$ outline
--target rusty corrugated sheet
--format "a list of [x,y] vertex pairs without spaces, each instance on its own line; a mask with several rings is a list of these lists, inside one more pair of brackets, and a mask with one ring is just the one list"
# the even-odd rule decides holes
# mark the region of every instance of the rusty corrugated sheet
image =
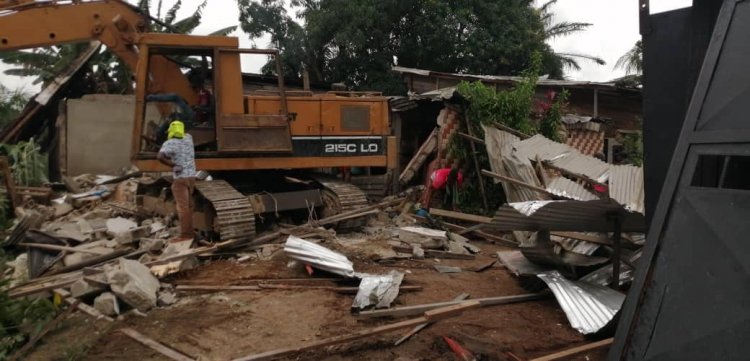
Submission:
[[630,211],[644,214],[645,210],[644,197],[644,179],[643,168],[630,165],[618,165],[610,167],[609,187],[610,197]]
[[534,231],[542,229],[553,231],[600,232],[609,232],[614,230],[614,224],[609,215],[620,214],[623,232],[643,232],[645,227],[643,214],[624,211],[620,205],[610,200],[598,200],[594,201],[556,201],[534,202],[540,206],[528,217],[513,207],[522,206],[528,202],[505,205],[499,208],[489,226],[502,231]]
[[597,196],[579,184],[564,177],[557,177],[550,181],[546,188],[548,191],[559,196],[576,200],[583,201],[595,200],[599,199]]

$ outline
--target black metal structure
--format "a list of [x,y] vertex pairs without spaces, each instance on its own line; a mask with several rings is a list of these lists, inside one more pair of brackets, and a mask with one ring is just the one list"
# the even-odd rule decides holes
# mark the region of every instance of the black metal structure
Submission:
[[648,14],[648,0],[641,0],[641,33],[643,37],[643,80],[644,148],[646,221],[649,225],[656,207],[687,111],[704,58],[721,4],[719,0],[695,0],[692,7],[652,15]]
[[[750,289],[750,224],[747,220],[750,213],[750,118],[750,70],[750,0],[725,0],[721,8],[673,156],[652,220],[644,255],[640,261],[635,281],[626,300],[614,343],[610,351],[609,360],[747,360],[750,353]],[[671,66],[658,58],[646,62],[646,73]],[[710,16],[709,12],[698,14],[695,8],[692,14],[672,13],[661,18],[683,19],[698,16]],[[659,31],[660,24],[651,22],[651,31]],[[693,30],[682,27],[683,35]]]

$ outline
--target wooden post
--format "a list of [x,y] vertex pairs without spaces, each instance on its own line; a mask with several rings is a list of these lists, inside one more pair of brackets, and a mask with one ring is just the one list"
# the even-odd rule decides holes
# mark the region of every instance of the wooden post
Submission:
[[4,179],[5,184],[11,209],[15,209],[15,207],[20,205],[20,200],[18,197],[16,190],[15,183],[13,179],[9,161],[7,157],[3,156],[4,157],[0,157],[0,171]]
[[[471,147],[472,156],[475,168],[479,182],[480,190],[482,198],[483,205],[483,209],[486,213],[489,207],[487,198],[485,188],[484,180],[481,173],[481,167],[478,161],[477,154],[476,146],[473,141],[469,141],[470,149]],[[473,131],[471,125],[469,121],[468,115],[464,111],[465,115],[464,119],[467,127],[468,135],[474,137]]]

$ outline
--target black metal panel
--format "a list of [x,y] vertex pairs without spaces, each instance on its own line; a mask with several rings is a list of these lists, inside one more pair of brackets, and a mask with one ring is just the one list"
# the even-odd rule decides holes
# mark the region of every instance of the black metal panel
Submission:
[[721,3],[715,0],[694,0],[693,7],[647,16],[641,18],[644,49],[644,111],[644,150],[646,223],[650,224],[666,175],[698,76],[700,72]]
[[[740,132],[729,139],[724,136],[746,119],[745,115],[735,111],[731,103],[731,95],[743,95],[747,80],[740,76],[724,76],[747,71],[746,66],[734,53],[747,51],[745,58],[750,59],[750,53],[743,33],[750,20],[750,2],[724,0],[686,118],[647,237],[648,241],[632,287],[624,305],[622,317],[610,354],[610,360],[745,360],[750,351],[750,298],[750,243],[746,240],[750,230],[750,191],[718,188],[723,184],[743,188],[734,181],[694,182],[696,171],[700,173],[715,171],[706,167],[717,167],[711,162],[698,162],[699,154],[750,155],[750,132]],[[728,90],[733,91],[723,104],[716,101],[723,94]],[[713,132],[696,131],[699,120],[707,119],[701,126]],[[750,175],[750,168],[745,173],[732,175],[742,179]],[[710,112],[701,113],[707,101]],[[723,171],[722,178],[730,173]]]
[[689,8],[651,16],[650,32],[643,35],[644,48],[643,105],[644,162],[646,223],[649,224],[664,181],[683,122],[693,87],[686,75],[688,73],[691,49],[690,44],[690,26],[692,9]]

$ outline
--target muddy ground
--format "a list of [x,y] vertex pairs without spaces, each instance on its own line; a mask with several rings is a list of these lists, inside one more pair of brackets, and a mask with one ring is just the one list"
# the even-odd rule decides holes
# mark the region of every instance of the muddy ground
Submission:
[[[228,360],[278,348],[289,347],[316,340],[395,322],[403,319],[358,319],[350,310],[354,295],[337,293],[330,290],[302,290],[297,289],[198,293],[180,293],[179,301],[172,306],[153,310],[144,317],[130,314],[117,322],[95,321],[79,312],[44,339],[26,359],[35,360],[168,360],[163,356],[117,331],[128,326],[187,355],[202,360]],[[399,346],[392,345],[407,329],[296,355],[288,360],[457,360],[441,337],[450,335],[482,360],[525,360],[589,342],[571,327],[554,299],[550,299],[476,309],[432,325]],[[528,292],[499,264],[479,273],[467,269],[493,261],[495,252],[505,247],[476,241],[483,250],[475,260],[399,260],[384,264],[372,260],[373,255],[327,241],[321,244],[346,254],[354,262],[356,271],[384,273],[394,269],[406,272],[403,285],[421,286],[423,290],[400,293],[393,306],[447,301],[464,292],[475,298],[522,294]],[[234,259],[210,260],[195,269],[161,281],[176,284],[233,285],[252,284],[254,279],[311,277],[300,264],[289,268],[289,259],[279,250],[269,260],[238,262]],[[431,267],[436,263],[464,268],[462,273],[440,274]],[[573,358],[577,360],[597,360],[603,357],[602,352]],[[329,274],[316,273],[312,277],[333,277]],[[315,285],[338,285],[327,281]]]

